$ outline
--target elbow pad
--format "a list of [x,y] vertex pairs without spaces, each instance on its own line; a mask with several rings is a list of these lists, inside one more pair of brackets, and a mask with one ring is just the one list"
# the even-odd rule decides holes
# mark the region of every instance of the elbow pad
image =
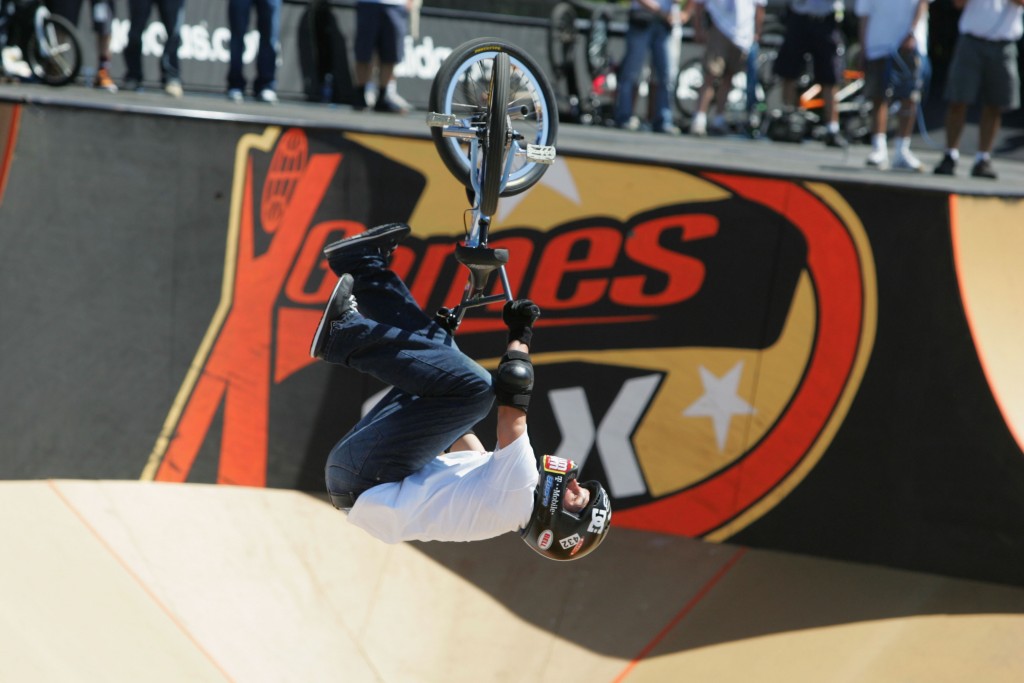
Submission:
[[494,388],[498,404],[515,407],[527,413],[534,382],[534,374],[533,367],[529,354],[519,351],[508,351],[503,356],[494,375]]

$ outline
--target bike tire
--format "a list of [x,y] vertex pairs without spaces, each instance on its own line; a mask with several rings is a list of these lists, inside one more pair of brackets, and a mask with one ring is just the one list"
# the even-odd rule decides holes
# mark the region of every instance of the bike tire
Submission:
[[67,85],[76,79],[82,66],[82,51],[74,26],[62,16],[51,15],[43,20],[43,31],[48,40],[47,50],[44,51],[33,28],[27,44],[26,58],[36,78],[48,85],[56,87]]
[[548,30],[548,44],[549,58],[553,73],[557,75],[563,74],[572,64],[574,49],[577,37],[577,31],[575,26],[576,10],[570,2],[560,2],[555,4],[551,12]]
[[[490,78],[483,78],[498,52],[507,54],[510,61],[508,104],[516,102],[526,105],[528,112],[524,119],[515,122],[512,128],[523,135],[522,144],[555,145],[558,126],[558,111],[553,89],[547,77],[534,59],[518,47],[497,38],[477,38],[455,47],[441,66],[432,84],[428,102],[430,111],[478,123],[486,120]],[[459,139],[444,137],[442,128],[431,128],[432,138],[444,164],[458,181],[472,190],[469,145]],[[505,197],[521,193],[534,185],[547,169],[547,165],[524,160],[514,160],[511,172],[500,194]]]
[[490,96],[487,114],[487,127],[482,164],[482,175],[480,205],[480,212],[485,216],[492,216],[496,213],[507,158],[509,126],[508,109],[510,78],[510,61],[508,53],[496,53],[491,73]]

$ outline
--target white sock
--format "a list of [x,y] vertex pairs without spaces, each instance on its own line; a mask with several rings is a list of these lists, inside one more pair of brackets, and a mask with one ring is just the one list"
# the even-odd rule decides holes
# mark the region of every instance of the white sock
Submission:
[[910,137],[896,137],[895,140],[895,149],[898,154],[909,152],[910,148]]
[[959,150],[956,148],[947,148],[945,153],[954,161],[958,161],[959,157]]
[[872,135],[872,147],[874,151],[884,151],[887,147],[887,135],[884,133],[879,133]]
[[839,132],[840,128],[838,122],[829,122],[827,125],[827,131],[834,134]]
[[990,160],[991,156],[989,152],[980,151],[976,153],[975,162],[987,161]]
[[707,117],[706,112],[697,112],[694,116],[693,125],[700,127],[706,125]]

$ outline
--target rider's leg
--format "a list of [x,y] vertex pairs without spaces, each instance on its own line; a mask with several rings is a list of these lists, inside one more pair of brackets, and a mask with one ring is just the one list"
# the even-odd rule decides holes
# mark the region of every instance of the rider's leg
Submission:
[[373,321],[357,313],[349,313],[333,324],[325,355],[327,360],[364,372],[394,387],[331,451],[326,468],[327,488],[333,494],[357,494],[380,483],[400,480],[419,470],[487,415],[493,403],[490,374],[455,348],[415,333]]
[[378,322],[422,335],[445,345],[454,346],[454,342],[450,334],[422,310],[410,293],[406,285],[388,267],[391,252],[395,245],[408,234],[409,230],[405,224],[394,223],[375,227],[359,235],[328,245],[325,250],[331,270],[337,274],[350,273],[355,279],[353,294],[356,298],[360,312]]

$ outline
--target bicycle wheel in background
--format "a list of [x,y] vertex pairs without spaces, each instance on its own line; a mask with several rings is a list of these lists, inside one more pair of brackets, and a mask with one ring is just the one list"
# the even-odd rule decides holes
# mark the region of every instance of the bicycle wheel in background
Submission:
[[576,11],[572,4],[568,2],[558,2],[552,9],[548,31],[548,45],[549,57],[553,73],[557,76],[564,74],[572,65],[577,34],[575,25]]
[[493,216],[496,212],[506,163],[507,153],[510,149],[508,108],[510,79],[510,61],[508,53],[496,53],[491,71],[489,104],[487,114],[487,127],[485,135],[481,182],[480,213],[486,216]]
[[[524,150],[527,144],[554,146],[558,123],[556,102],[551,85],[536,61],[521,49],[496,38],[480,38],[468,41],[453,49],[441,66],[433,82],[429,98],[429,112],[455,116],[469,126],[485,125],[490,98],[491,74],[497,53],[505,53],[509,59],[509,89],[506,101],[506,111],[513,111],[510,127],[518,135],[514,145]],[[431,128],[433,140],[443,161],[452,174],[468,188],[472,188],[470,177],[470,145],[465,139],[445,136],[442,128]],[[524,155],[515,155],[509,176],[500,196],[510,196],[524,191],[536,183],[547,169],[547,165],[528,160]],[[525,107],[524,114],[517,110]]]
[[44,19],[42,29],[43,41],[41,42],[33,27],[29,38],[25,57],[35,76],[42,82],[52,86],[64,86],[74,81],[80,70],[82,63],[81,48],[73,25],[63,17],[56,15],[51,15]]

